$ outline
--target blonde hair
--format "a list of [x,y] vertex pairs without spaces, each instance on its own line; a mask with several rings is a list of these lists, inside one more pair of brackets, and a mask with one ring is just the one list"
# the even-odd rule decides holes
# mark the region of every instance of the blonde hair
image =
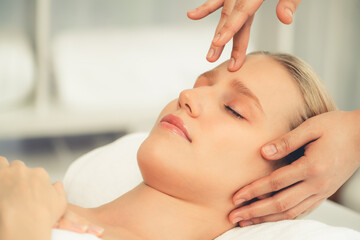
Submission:
[[[335,103],[331,96],[323,84],[320,78],[307,63],[295,56],[285,53],[274,53],[263,51],[256,51],[247,55],[263,55],[267,56],[281,64],[290,74],[300,90],[304,100],[304,105],[302,109],[300,109],[298,116],[294,116],[294,119],[290,123],[290,130],[294,129],[307,119],[326,112],[337,110]],[[305,149],[301,148],[284,159],[283,163],[280,165],[289,164],[303,155]]]

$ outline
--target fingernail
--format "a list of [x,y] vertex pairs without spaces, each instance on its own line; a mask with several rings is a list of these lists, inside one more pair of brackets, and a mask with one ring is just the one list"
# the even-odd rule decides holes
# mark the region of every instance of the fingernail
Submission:
[[232,222],[234,224],[238,223],[239,222],[244,219],[240,218],[242,217],[237,217],[233,219]]
[[293,16],[293,12],[288,8],[285,9],[285,10],[292,19]]
[[263,152],[268,156],[271,156],[277,153],[277,149],[275,145],[273,144],[269,145],[268,145],[263,148]]
[[249,220],[246,220],[241,222],[241,227],[246,227],[254,224],[253,223],[253,222]]
[[234,68],[235,64],[235,59],[233,58],[231,58],[229,63],[229,67],[230,69]]
[[213,42],[216,42],[220,39],[221,35],[219,32],[214,38]]
[[235,204],[234,202],[235,205],[239,205],[246,201],[245,199],[239,199],[235,200]]
[[71,225],[74,230],[82,232],[86,232],[88,230],[88,226],[87,225],[83,225],[78,223],[72,223],[72,225]]
[[215,52],[216,51],[212,48],[211,47],[207,55],[207,58],[212,58]]
[[100,236],[103,234],[104,230],[103,228],[95,225],[90,225],[88,232],[95,235]]

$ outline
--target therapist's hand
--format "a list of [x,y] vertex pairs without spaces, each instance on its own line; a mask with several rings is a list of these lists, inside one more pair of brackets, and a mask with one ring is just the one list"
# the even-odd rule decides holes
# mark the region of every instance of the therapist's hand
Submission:
[[45,170],[40,168],[28,169],[22,161],[14,161],[10,163],[4,157],[0,157],[0,239],[5,240],[35,239],[40,240],[49,240],[51,236],[51,230],[52,226],[63,214],[66,208],[66,195],[61,183],[52,185],[49,177]]
[[[247,201],[257,197],[261,199],[253,203],[234,210],[229,215],[230,221],[238,222],[242,226],[286,219],[294,219],[299,215],[310,211],[338,190],[360,166],[360,110],[351,112],[333,111],[316,116],[307,120],[296,129],[264,146],[261,151],[263,157],[271,161],[280,159],[306,144],[304,156],[287,166],[278,169],[268,176],[260,179],[246,186],[234,195],[233,200],[238,205],[242,200]],[[264,194],[278,192],[272,196],[262,199]]]
[[[250,35],[250,29],[255,13],[259,8],[263,2],[263,0],[208,0],[204,4],[197,8],[188,12],[187,14],[189,18],[195,20],[202,19],[218,9],[222,7],[221,16],[215,32],[214,38],[211,44],[211,46],[207,55],[207,60],[214,63],[220,56],[225,45],[233,38],[233,47],[231,57],[228,68],[229,71],[236,71],[240,68],[244,61]],[[279,0],[276,10],[277,15],[280,21],[285,24],[290,24],[293,20],[293,15],[301,0]]]

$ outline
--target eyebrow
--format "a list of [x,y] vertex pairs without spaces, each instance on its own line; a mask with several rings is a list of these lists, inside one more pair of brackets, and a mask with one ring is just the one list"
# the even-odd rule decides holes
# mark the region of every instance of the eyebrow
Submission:
[[256,96],[241,80],[237,79],[233,79],[231,83],[231,86],[235,88],[236,90],[237,91],[246,96],[250,98],[254,101],[256,106],[263,112],[263,109],[258,98]]
[[[231,83],[231,86],[238,92],[248,97],[254,101],[257,108],[263,112],[264,112],[259,100],[253,92],[239,79],[234,78]],[[208,79],[211,83],[214,83],[215,80],[218,76],[218,72],[214,71],[209,71],[202,74],[198,77],[204,77]]]

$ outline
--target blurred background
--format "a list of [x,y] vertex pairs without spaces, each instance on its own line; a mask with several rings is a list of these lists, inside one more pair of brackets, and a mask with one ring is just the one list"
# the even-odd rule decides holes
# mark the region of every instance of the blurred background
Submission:
[[[21,159],[30,167],[41,166],[48,170],[53,181],[61,180],[68,166],[78,157],[92,149],[113,141],[124,134],[136,131],[149,131],[159,112],[166,103],[177,97],[181,89],[190,88],[198,75],[230,57],[231,43],[226,47],[219,63],[209,64],[205,58],[220,15],[219,11],[200,21],[193,21],[187,18],[186,12],[202,4],[203,0],[53,0],[0,0],[0,153],[10,160]],[[360,107],[360,0],[339,1],[335,0],[303,0],[297,10],[293,24],[289,26],[282,25],[276,17],[275,8],[278,1],[268,0],[263,3],[254,20],[248,51],[258,50],[283,51],[295,54],[309,63],[322,78],[341,110],[354,110]],[[344,188],[344,197],[338,201],[360,212],[359,196],[360,176],[359,171]]]

